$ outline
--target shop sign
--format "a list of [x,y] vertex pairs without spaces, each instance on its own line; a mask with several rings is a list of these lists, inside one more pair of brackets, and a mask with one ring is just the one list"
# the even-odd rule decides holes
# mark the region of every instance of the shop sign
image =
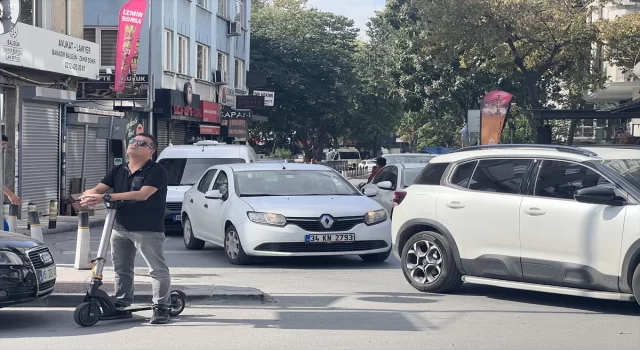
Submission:
[[228,131],[228,136],[231,137],[242,137],[246,136],[247,132],[246,129],[233,129],[229,128]]
[[254,90],[253,92],[253,96],[263,96],[264,98],[264,106],[269,107],[273,107],[274,105],[275,97],[275,93],[271,91],[266,91]]
[[34,26],[18,22],[9,33],[2,36],[2,50],[0,54],[0,64],[15,66],[96,80],[99,74],[99,58],[100,52],[98,44]]
[[220,100],[219,102],[223,105],[231,107],[235,107],[236,103],[235,97],[235,89],[231,87],[229,87],[225,85],[220,87]]
[[264,97],[262,96],[236,96],[236,109],[245,109],[260,108],[264,108],[265,104]]
[[221,131],[221,130],[220,126],[207,126],[201,125],[200,128],[200,134],[205,135],[220,135]]
[[173,105],[173,115],[191,117],[202,118],[202,109],[188,106]]
[[231,108],[224,107],[223,106],[221,119],[225,120],[240,119],[251,119],[251,112],[247,111],[239,111],[231,109]]
[[220,123],[220,105],[216,103],[207,101],[201,101],[202,119],[203,122],[214,123]]
[[123,91],[117,93],[117,97],[115,90],[115,74],[100,74],[97,81],[79,81],[78,86],[77,99],[82,100],[90,100],[107,99],[111,100],[115,98],[128,100],[135,99],[147,99],[148,85],[148,75],[136,75],[132,83],[132,76],[128,75],[126,78],[126,83]]

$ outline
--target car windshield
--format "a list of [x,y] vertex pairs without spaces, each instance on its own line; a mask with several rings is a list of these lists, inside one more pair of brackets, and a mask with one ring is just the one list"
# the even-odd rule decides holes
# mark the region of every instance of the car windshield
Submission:
[[234,158],[163,158],[157,162],[165,167],[169,186],[191,186],[195,184],[209,167],[222,164],[246,163],[244,159]]
[[315,171],[307,170],[303,171],[289,170],[263,170],[259,171],[240,171],[235,173],[238,196],[243,197],[278,196],[303,196],[346,195],[360,195],[355,188],[339,174],[334,171]]
[[616,159],[612,160],[603,160],[600,162],[612,170],[622,177],[634,186],[640,191],[640,159]]
[[408,186],[412,185],[415,181],[420,172],[424,169],[422,168],[407,168],[403,170],[403,182],[404,186]]
[[339,152],[340,156],[340,159],[344,160],[359,159],[360,159],[360,156],[358,152]]
[[431,159],[436,157],[431,155],[393,155],[384,157],[387,159],[387,164],[391,164],[412,163],[428,163]]

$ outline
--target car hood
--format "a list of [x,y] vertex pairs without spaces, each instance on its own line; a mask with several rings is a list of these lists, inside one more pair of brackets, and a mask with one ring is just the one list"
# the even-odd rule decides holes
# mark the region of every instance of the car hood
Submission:
[[185,192],[191,188],[191,186],[168,186],[167,189],[167,195],[166,202],[169,203],[182,203],[183,201]]
[[319,217],[324,214],[328,214],[335,217],[356,216],[360,216],[369,211],[373,211],[383,209],[378,203],[368,197],[357,195],[351,196],[282,196],[260,197],[242,197],[242,199],[252,207],[256,212],[268,212],[281,214],[288,217]]
[[0,231],[0,247],[5,247],[23,249],[30,249],[42,245],[42,243],[36,240],[29,237],[23,235]]

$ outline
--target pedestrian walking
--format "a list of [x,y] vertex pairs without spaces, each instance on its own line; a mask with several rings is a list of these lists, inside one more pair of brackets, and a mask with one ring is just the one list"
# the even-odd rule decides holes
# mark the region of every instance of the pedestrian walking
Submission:
[[[164,218],[167,189],[167,176],[165,168],[151,159],[156,150],[157,141],[151,134],[139,133],[129,142],[127,153],[129,161],[113,168],[96,187],[85,192],[81,197],[81,204],[91,206],[106,202],[119,202],[111,242],[112,261],[115,273],[115,301],[117,308],[121,310],[131,305],[134,300],[134,263],[137,250],[140,251],[150,270],[153,288],[153,315],[150,324],[168,323],[169,316],[171,276],[164,257]],[[132,318],[131,312],[124,311],[114,318]],[[113,190],[111,194],[106,192]]]
[[[12,203],[10,204],[20,205],[21,203],[21,199],[11,191],[8,187],[3,184],[3,193],[6,198]],[[6,150],[7,144],[9,140],[7,136],[3,134],[2,137],[2,151]],[[4,231],[9,231],[9,226],[7,221],[5,217],[3,228],[4,226]]]

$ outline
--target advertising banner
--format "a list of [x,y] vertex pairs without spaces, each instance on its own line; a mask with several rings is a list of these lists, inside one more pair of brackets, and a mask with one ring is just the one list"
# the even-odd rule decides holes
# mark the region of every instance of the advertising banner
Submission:
[[123,91],[127,77],[131,69],[132,60],[137,50],[136,46],[138,42],[148,4],[146,0],[129,0],[120,10],[116,48],[115,91]]
[[499,144],[501,133],[503,129],[505,120],[508,114],[513,95],[506,92],[496,90],[488,93],[483,99],[481,103],[481,145]]

